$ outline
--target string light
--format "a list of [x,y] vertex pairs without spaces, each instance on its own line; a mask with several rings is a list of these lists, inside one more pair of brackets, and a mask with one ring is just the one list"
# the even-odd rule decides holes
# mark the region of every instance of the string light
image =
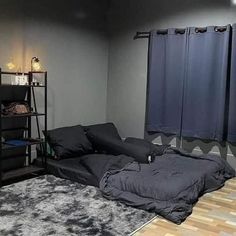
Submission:
[[14,62],[8,62],[6,65],[9,70],[13,70],[15,67],[16,66],[12,63]]

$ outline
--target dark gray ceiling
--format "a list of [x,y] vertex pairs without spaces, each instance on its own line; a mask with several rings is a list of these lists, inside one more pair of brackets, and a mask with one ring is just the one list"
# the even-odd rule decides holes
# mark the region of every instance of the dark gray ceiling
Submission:
[[13,17],[17,17],[18,15],[23,16],[27,19],[27,17],[54,21],[71,24],[79,24],[81,25],[86,24],[86,26],[90,25],[94,27],[101,28],[106,27],[107,21],[107,14],[110,4],[110,0],[42,0],[38,1],[28,0],[0,0],[0,8],[2,9],[3,15],[0,17],[4,17],[4,14],[9,16],[9,13]]

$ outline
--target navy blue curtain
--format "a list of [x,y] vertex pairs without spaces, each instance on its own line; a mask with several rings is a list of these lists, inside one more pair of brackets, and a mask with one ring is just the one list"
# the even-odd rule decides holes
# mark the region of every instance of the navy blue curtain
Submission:
[[232,27],[232,31],[231,56],[230,76],[229,91],[230,91],[229,96],[229,110],[228,115],[229,113],[228,126],[228,135],[227,140],[230,142],[236,142],[236,25],[235,23]]
[[149,44],[148,80],[147,93],[147,105],[146,128],[147,132],[161,132],[180,135],[181,129],[181,120],[183,96],[183,90],[185,70],[186,53],[187,29],[169,29],[167,30],[152,31],[151,34]]
[[182,136],[221,141],[223,140],[225,132],[225,120],[226,102],[227,77],[229,60],[229,43],[231,26],[229,25],[225,27],[221,27],[189,28],[188,47],[188,56],[186,60],[187,67],[186,71],[183,108],[182,127]]

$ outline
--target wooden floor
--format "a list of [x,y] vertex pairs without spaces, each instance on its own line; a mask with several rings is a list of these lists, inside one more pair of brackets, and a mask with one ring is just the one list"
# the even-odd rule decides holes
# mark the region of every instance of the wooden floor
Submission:
[[166,220],[158,218],[155,219],[139,231],[133,235],[138,236],[218,236],[236,236],[236,177],[226,182],[225,186],[219,190],[208,194],[206,194],[202,197],[200,199],[193,209],[193,213],[188,217],[186,221],[179,225],[174,224]]

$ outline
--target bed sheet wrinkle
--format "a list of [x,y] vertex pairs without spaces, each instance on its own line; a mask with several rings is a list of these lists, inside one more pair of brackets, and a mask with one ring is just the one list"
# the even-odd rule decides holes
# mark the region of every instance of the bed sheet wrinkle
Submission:
[[158,157],[151,164],[138,164],[134,162],[127,165],[122,170],[110,171],[104,175],[100,182],[100,188],[105,196],[109,199],[121,201],[128,205],[147,210],[151,210],[178,224],[185,220],[187,216],[191,213],[193,206],[201,195],[207,192],[220,188],[226,180],[235,176],[235,171],[223,160],[219,157],[210,155],[198,156],[184,152],[180,151],[176,152],[174,151]]

